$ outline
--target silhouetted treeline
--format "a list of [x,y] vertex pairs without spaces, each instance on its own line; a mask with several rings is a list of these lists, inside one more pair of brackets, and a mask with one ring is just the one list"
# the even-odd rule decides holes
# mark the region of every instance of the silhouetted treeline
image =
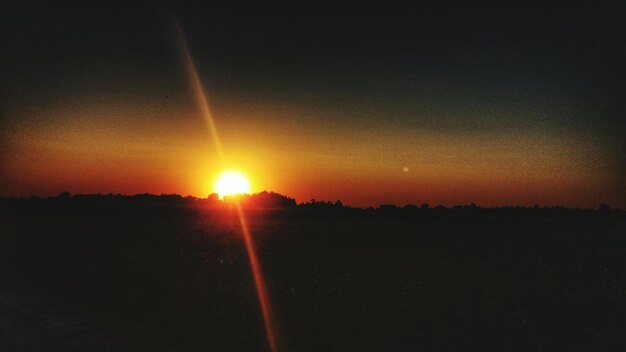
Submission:
[[626,217],[626,210],[613,208],[603,203],[596,208],[567,208],[563,206],[543,206],[535,205],[531,207],[517,206],[505,206],[488,208],[482,207],[474,203],[449,207],[439,205],[432,207],[427,203],[423,203],[419,206],[412,204],[401,206],[393,204],[381,204],[377,207],[360,208],[344,205],[341,200],[331,201],[321,201],[313,199],[299,204],[293,198],[274,192],[263,191],[255,194],[247,194],[230,197],[220,200],[217,194],[212,194],[205,198],[200,198],[189,196],[184,197],[177,194],[140,194],[132,195],[110,194],[72,195],[68,192],[63,192],[57,196],[44,198],[36,197],[23,198],[5,197],[0,197],[0,204],[15,206],[20,205],[24,206],[47,203],[61,205],[95,205],[103,207],[119,207],[139,205],[148,206],[188,206],[231,207],[237,200],[243,207],[250,208],[295,209],[316,211],[329,211],[334,213],[357,214],[365,212],[369,214],[380,214],[402,216],[452,215],[465,216],[506,216],[551,217],[567,217],[594,216],[622,218]]

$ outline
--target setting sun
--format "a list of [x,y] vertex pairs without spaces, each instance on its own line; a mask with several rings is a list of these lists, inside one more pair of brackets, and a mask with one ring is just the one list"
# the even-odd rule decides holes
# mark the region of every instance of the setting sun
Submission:
[[229,195],[242,194],[249,193],[251,188],[250,183],[247,177],[239,172],[229,171],[221,174],[217,179],[214,185],[215,192],[218,193],[219,197],[222,198]]

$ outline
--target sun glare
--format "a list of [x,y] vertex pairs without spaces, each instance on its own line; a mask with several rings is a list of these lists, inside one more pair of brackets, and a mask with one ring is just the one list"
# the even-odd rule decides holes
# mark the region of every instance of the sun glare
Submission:
[[215,192],[219,195],[220,199],[226,196],[233,195],[250,193],[250,183],[246,176],[238,172],[230,171],[221,174],[217,179],[214,185]]

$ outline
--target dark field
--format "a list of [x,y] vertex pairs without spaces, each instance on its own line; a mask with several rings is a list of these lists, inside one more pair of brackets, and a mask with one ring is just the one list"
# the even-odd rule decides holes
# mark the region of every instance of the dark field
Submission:
[[[391,209],[365,210],[334,207],[318,208],[301,206],[287,209],[245,209],[257,247],[274,309],[280,351],[616,351],[626,349],[626,224],[624,212],[553,209]],[[0,201],[0,351],[266,351],[267,347],[259,305],[235,210],[194,201],[87,199],[69,198]]]

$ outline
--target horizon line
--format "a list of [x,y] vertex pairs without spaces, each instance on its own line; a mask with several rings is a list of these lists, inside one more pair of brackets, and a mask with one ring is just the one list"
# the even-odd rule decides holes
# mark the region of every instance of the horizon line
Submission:
[[80,193],[72,194],[66,190],[56,195],[43,196],[35,195],[23,196],[25,195],[15,196],[0,195],[0,199],[17,200],[42,199],[65,199],[77,197],[91,197],[95,196],[116,197],[136,197],[140,196],[163,197],[175,197],[183,200],[208,201],[221,203],[225,204],[229,203],[228,197],[241,197],[245,198],[265,194],[281,197],[285,199],[293,200],[295,206],[327,205],[345,208],[360,209],[389,209],[394,208],[399,209],[416,208],[424,210],[427,209],[472,209],[499,209],[503,208],[534,209],[560,209],[583,210],[613,210],[624,211],[624,209],[617,207],[611,207],[608,203],[602,202],[595,207],[569,207],[562,204],[552,205],[543,205],[536,203],[530,206],[524,205],[512,205],[482,206],[478,203],[472,202],[464,204],[463,203],[446,206],[442,204],[432,205],[428,202],[416,203],[408,203],[403,205],[392,203],[379,203],[378,206],[353,206],[348,204],[344,204],[340,199],[334,201],[328,200],[317,200],[313,198],[305,202],[297,202],[296,199],[284,194],[278,192],[265,190],[258,192],[227,196],[223,199],[219,199],[218,194],[214,192],[205,197],[199,197],[189,194],[185,196],[177,193],[165,193],[157,194],[148,192],[131,194],[115,193]]

